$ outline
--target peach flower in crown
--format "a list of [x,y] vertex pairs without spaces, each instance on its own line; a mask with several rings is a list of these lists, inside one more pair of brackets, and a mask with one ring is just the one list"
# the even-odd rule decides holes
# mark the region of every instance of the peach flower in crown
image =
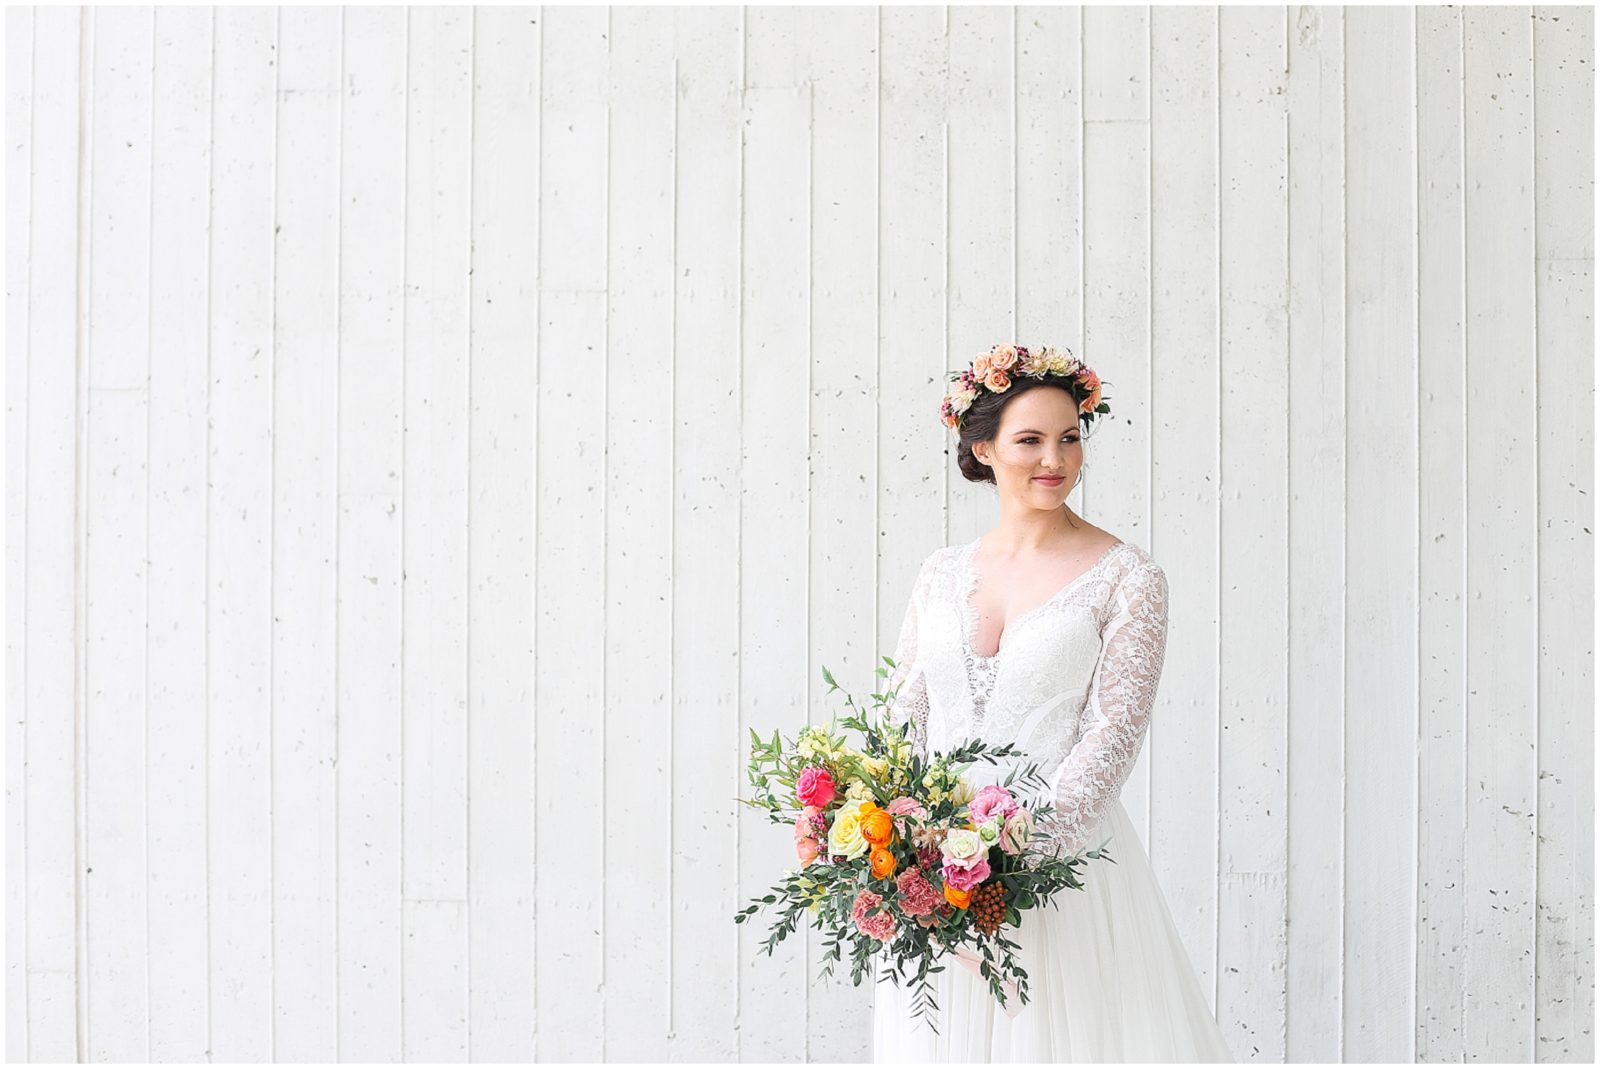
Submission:
[[1109,406],[1102,401],[1102,383],[1096,372],[1085,365],[1068,350],[1045,346],[1034,350],[1014,344],[997,345],[976,357],[969,368],[950,375],[950,385],[941,404],[941,419],[950,429],[958,429],[966,413],[981,392],[1004,393],[1019,376],[1064,380],[1072,386],[1074,395],[1079,398],[1080,417],[1087,422],[1109,412]]

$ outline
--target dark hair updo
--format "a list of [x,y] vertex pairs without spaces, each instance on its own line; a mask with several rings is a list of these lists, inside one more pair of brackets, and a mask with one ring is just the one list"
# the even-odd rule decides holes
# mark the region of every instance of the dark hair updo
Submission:
[[1036,388],[1054,388],[1066,391],[1077,409],[1080,435],[1087,438],[1092,421],[1083,419],[1081,408],[1084,397],[1079,397],[1073,381],[1055,376],[1040,378],[1022,375],[1012,378],[1009,388],[1000,394],[981,389],[961,419],[957,448],[957,463],[962,474],[970,482],[996,483],[992,468],[975,456],[971,447],[975,442],[988,441],[997,437],[1003,413],[1007,405],[1018,396]]

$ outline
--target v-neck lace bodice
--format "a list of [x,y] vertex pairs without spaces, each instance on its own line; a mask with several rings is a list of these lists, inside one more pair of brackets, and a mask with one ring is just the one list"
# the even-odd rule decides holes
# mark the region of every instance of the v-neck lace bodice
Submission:
[[[1064,849],[1078,849],[1118,792],[1137,755],[1151,711],[1165,648],[1167,591],[1164,573],[1146,551],[1130,543],[1116,542],[1086,571],[1007,625],[994,654],[983,656],[974,651],[975,615],[970,600],[979,579],[971,560],[981,540],[936,550],[922,562],[903,622],[889,687],[898,688],[891,715],[912,725],[913,739],[921,752],[947,752],[967,739],[1018,744],[1052,784],[1058,826],[1051,834]],[[1003,776],[1006,770],[982,763],[969,770],[969,777]]]
[[1047,610],[1053,602],[1069,593],[1109,561],[1114,552],[1126,543],[1119,541],[1113,543],[1084,571],[1061,587],[1042,603],[1018,615],[1016,619],[1004,625],[995,652],[987,655],[977,652],[976,645],[978,615],[974,610],[972,599],[981,578],[974,563],[975,554],[981,543],[981,537],[959,548],[957,559],[963,582],[958,603],[964,619],[963,634],[967,651],[979,662],[996,662],[1004,652],[1008,636],[1030,618]]

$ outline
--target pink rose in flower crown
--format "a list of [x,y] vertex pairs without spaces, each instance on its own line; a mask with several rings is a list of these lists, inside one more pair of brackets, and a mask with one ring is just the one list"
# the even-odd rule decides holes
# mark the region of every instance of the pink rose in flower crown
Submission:
[[1002,823],[1013,815],[1019,808],[1018,802],[1005,787],[998,785],[987,785],[982,788],[968,805],[969,814],[975,826],[984,824],[997,815],[1001,819]]
[[801,772],[796,785],[797,796],[802,805],[822,808],[828,805],[836,797],[836,788],[832,776],[825,768],[809,767]]
[[1082,411],[1092,411],[1100,402],[1102,394],[1102,385],[1098,375],[1092,370],[1086,369],[1077,377],[1078,385],[1088,393],[1080,406]]

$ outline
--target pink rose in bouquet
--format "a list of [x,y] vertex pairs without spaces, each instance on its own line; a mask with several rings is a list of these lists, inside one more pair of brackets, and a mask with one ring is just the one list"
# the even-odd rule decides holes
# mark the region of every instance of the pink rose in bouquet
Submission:
[[959,890],[971,891],[992,876],[991,867],[986,854],[970,865],[957,863],[948,858],[944,862],[943,869],[944,883]]
[[1006,820],[1001,831],[999,845],[1005,853],[1013,855],[1022,853],[1028,841],[1032,838],[1034,827],[1032,815],[1028,810],[1020,808]]
[[820,810],[814,806],[806,806],[796,819],[794,827],[794,839],[797,855],[803,867],[811,864],[820,853],[819,833],[820,829]]
[[832,776],[825,768],[809,767],[801,772],[796,782],[796,794],[803,806],[813,806],[820,809],[832,802],[836,795],[836,787]]
[[886,811],[894,815],[908,815],[915,816],[919,819],[926,820],[928,816],[928,811],[924,806],[913,798],[908,796],[897,796],[884,807]]
[[978,825],[986,823],[995,816],[1000,817],[1002,822],[1010,818],[1019,808],[1018,802],[1005,787],[997,785],[987,785],[982,788],[968,805],[968,810],[973,824]]
[[926,807],[913,798],[899,795],[883,808],[893,816],[896,830],[903,837],[907,835],[907,823],[909,817],[921,821],[926,821],[930,814]]

